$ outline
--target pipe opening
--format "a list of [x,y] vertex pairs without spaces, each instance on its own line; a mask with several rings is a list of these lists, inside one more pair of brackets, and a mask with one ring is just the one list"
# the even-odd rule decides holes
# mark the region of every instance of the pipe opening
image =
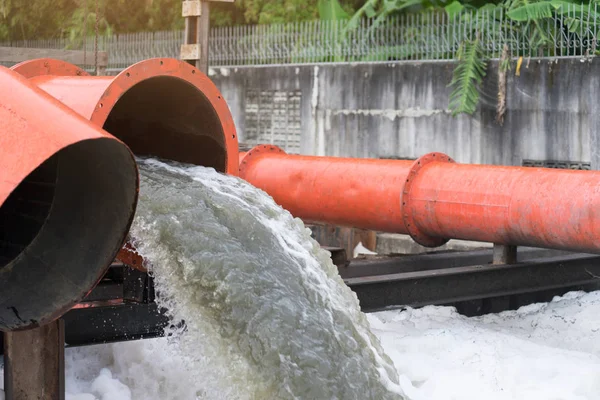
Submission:
[[0,269],[12,261],[29,246],[39,232],[49,216],[51,206],[54,199],[57,171],[58,156],[54,155],[43,163],[25,178],[0,207]]
[[28,328],[49,322],[58,317],[83,298],[101,278],[122,245],[133,217],[137,196],[137,177],[135,161],[126,147],[114,139],[102,138],[78,142],[59,151],[29,175],[0,207],[0,232],[3,242],[0,251],[0,329],[7,330]]
[[225,172],[227,159],[223,127],[216,111],[207,97],[195,86],[177,77],[165,76],[158,76],[137,83],[121,96],[110,112],[103,128],[126,143],[137,156],[150,156],[214,168],[218,171]]

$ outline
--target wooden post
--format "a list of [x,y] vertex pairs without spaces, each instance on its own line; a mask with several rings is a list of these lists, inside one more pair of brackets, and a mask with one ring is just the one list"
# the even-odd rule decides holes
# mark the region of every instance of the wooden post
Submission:
[[209,45],[210,23],[210,12],[209,1],[233,2],[235,0],[184,0],[182,6],[182,15],[185,20],[185,24],[184,43],[181,47],[180,58],[193,65],[205,74],[208,74]]
[[494,244],[493,249],[493,264],[513,264],[517,262],[517,246],[511,246]]
[[4,384],[6,400],[65,400],[64,351],[65,338],[63,319],[58,320],[35,329],[23,331],[8,332],[4,333],[4,355],[5,359],[4,372]]
[[210,9],[208,1],[201,1],[201,15],[198,19],[197,34],[197,41],[200,45],[200,59],[197,61],[196,66],[201,71],[206,74],[208,74],[209,62],[209,45],[210,23]]

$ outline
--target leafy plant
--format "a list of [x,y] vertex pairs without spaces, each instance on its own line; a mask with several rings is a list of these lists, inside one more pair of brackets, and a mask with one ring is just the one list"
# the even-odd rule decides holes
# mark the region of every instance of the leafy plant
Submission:
[[461,113],[471,114],[476,110],[480,95],[478,86],[481,84],[485,75],[487,65],[484,58],[480,40],[478,38],[471,41],[465,41],[460,46],[457,55],[458,64],[454,71],[453,78],[449,86],[454,88],[450,95],[449,105],[453,115]]
[[338,0],[319,0],[317,5],[320,19],[330,21],[340,21],[348,19],[350,15],[341,5]]
[[[497,50],[487,47],[484,52],[483,44],[490,32],[503,32],[507,34],[501,38],[503,44],[509,48],[512,56],[548,56],[556,56],[559,49],[562,55],[598,55],[596,34],[591,27],[600,26],[600,16],[595,7],[600,0],[594,0],[590,3],[577,3],[573,0],[502,0],[496,1],[472,0],[368,0],[352,17],[346,28],[347,33],[357,29],[364,19],[369,19],[368,29],[374,31],[392,15],[420,13],[424,10],[444,10],[448,21],[460,21],[460,28],[469,30],[460,32],[465,38],[460,44],[455,56],[457,63],[450,85],[452,89],[449,106],[453,116],[462,113],[471,114],[476,111],[479,100],[479,86],[486,73],[486,67],[490,57],[502,57],[501,71],[510,69],[510,59],[508,49]],[[410,46],[411,32],[406,28],[402,33],[405,43],[381,50],[368,57],[369,60],[381,59],[380,54],[389,54],[388,49],[393,53],[388,59],[419,59],[422,46]],[[573,43],[584,43],[588,50],[581,54],[578,46],[569,46]],[[429,48],[428,56],[447,58],[447,54],[436,55]],[[499,119],[504,114],[504,108],[499,106]],[[556,41],[565,43],[565,47],[557,48]],[[527,40],[527,46],[523,46],[519,38]],[[488,40],[501,40],[497,37]],[[420,37],[418,32],[414,37]]]

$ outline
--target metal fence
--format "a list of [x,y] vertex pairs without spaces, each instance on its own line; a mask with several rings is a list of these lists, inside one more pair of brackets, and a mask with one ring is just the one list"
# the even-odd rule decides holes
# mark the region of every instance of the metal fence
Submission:
[[[222,27],[211,28],[210,36],[209,62],[211,66],[243,66],[248,65],[409,60],[451,60],[456,58],[460,44],[466,40],[480,39],[484,56],[492,58],[500,56],[503,46],[507,45],[511,56],[591,56],[597,53],[597,36],[600,25],[598,3],[584,6],[570,4],[555,17],[546,19],[540,24],[519,24],[508,18],[500,8],[475,12],[468,12],[450,19],[442,12],[402,15],[380,20],[363,20],[358,28],[348,29],[348,21],[318,21],[273,25]],[[124,34],[99,38],[98,48],[109,53],[109,69],[121,69],[141,60],[156,57],[178,57],[183,38],[183,31]],[[5,43],[1,46],[84,49],[84,45],[61,39]],[[85,48],[90,54],[90,64],[93,63],[94,38],[87,38]]]

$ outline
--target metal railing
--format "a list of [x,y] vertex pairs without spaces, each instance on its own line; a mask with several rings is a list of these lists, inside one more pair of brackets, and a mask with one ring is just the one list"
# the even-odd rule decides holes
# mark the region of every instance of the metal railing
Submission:
[[[317,21],[272,25],[221,27],[212,28],[210,36],[210,65],[215,67],[255,65],[408,60],[454,60],[461,42],[479,37],[485,57],[498,57],[506,44],[511,56],[535,57],[594,56],[598,49],[597,38],[600,25],[598,3],[583,6],[570,3],[559,15],[544,20],[543,24],[519,24],[508,18],[500,8],[466,13],[449,19],[444,12],[433,12],[395,16],[382,21],[364,20],[355,29],[348,29],[348,21]],[[183,38],[182,31],[114,35],[100,38],[98,49],[109,52],[109,69],[121,69],[144,59],[156,57],[178,57]],[[83,49],[83,45],[61,39],[0,43],[0,46]],[[93,61],[94,39],[88,38],[85,48],[90,54],[90,65]]]

